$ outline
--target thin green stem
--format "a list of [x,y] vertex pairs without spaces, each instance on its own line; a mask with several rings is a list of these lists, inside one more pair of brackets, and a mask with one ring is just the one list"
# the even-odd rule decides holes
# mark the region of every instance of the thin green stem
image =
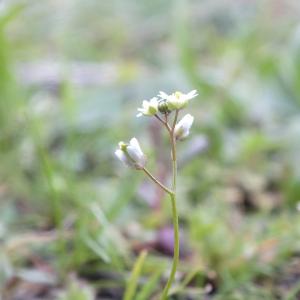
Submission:
[[166,300],[168,296],[169,291],[173,282],[175,278],[177,268],[179,261],[180,250],[179,243],[179,226],[177,209],[176,200],[177,173],[177,164],[176,145],[175,128],[180,110],[176,110],[175,116],[173,121],[172,128],[169,124],[167,115],[165,115],[165,121],[157,115],[154,116],[166,127],[169,134],[171,143],[172,170],[173,175],[172,178],[172,191],[167,188],[162,184],[148,172],[145,168],[143,169],[150,178],[170,195],[172,207],[172,213],[174,232],[174,253],[172,267],[170,275],[162,294],[161,300]]
[[167,115],[165,115],[165,119],[166,119],[165,121],[160,117],[156,114],[156,115],[153,116],[157,118],[156,119],[160,121],[166,128],[169,133],[169,135],[172,131],[171,127],[169,126],[168,121]]
[[171,130],[169,131],[172,149],[172,165],[173,173],[172,186],[173,194],[170,194],[171,201],[172,207],[172,213],[174,232],[174,251],[173,262],[171,272],[169,278],[165,287],[162,295],[161,300],[167,299],[169,291],[174,280],[176,273],[177,268],[179,261],[180,250],[179,241],[179,226],[176,199],[177,174],[177,167],[176,144],[176,139],[174,133],[179,111],[177,110]]
[[154,117],[158,120],[165,125],[165,122],[159,115],[155,114]]
[[174,195],[170,195],[172,206],[173,223],[174,229],[174,251],[173,262],[171,272],[169,278],[165,287],[162,295],[161,300],[163,300],[167,299],[168,293],[174,280],[176,273],[177,268],[179,261],[179,256],[180,252],[179,247],[179,226],[177,209],[176,200],[176,194],[172,194]]
[[168,188],[158,180],[144,167],[142,170],[146,173],[146,174],[153,182],[159,186],[166,192],[170,195],[170,196],[174,194],[174,192]]

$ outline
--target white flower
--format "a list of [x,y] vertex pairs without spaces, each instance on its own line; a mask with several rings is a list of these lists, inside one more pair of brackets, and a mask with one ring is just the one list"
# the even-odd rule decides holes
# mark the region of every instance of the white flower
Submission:
[[198,95],[196,90],[192,90],[192,91],[186,94],[179,92],[178,91],[170,95],[168,95],[165,93],[161,91],[158,96],[163,99],[166,99],[170,110],[178,110],[183,108],[188,104],[189,100],[190,100]]
[[136,138],[132,138],[129,143],[129,144],[122,142],[119,143],[119,147],[115,152],[115,154],[119,160],[126,164],[128,166],[139,170],[144,168],[146,163],[146,158],[140,147],[138,140]]
[[176,139],[181,140],[185,138],[189,135],[189,132],[194,120],[194,118],[192,115],[188,114],[187,114],[176,124],[175,129],[175,135]]
[[139,114],[138,112],[137,117],[143,116],[151,116],[155,115],[158,111],[158,99],[155,97],[148,101],[144,100],[142,106],[143,106],[142,108],[138,108]]

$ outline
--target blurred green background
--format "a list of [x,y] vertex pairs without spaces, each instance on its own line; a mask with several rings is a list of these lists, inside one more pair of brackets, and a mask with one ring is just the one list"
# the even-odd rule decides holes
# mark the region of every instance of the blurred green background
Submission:
[[[172,240],[170,202],[141,173],[124,168],[113,155],[118,142],[135,136],[140,140],[149,158],[149,168],[162,180],[168,183],[169,169],[167,138],[154,120],[134,117],[142,100],[151,98],[161,90],[170,93],[176,90],[187,92],[196,88],[200,95],[192,101],[187,111],[196,117],[190,138],[179,145],[179,208],[182,243],[182,257],[172,300],[226,299],[300,299],[300,157],[300,5],[298,0],[209,0],[141,1],[52,0],[34,1],[0,0],[0,287],[3,300],[59,299],[64,300],[119,299],[137,284],[134,300],[156,299],[169,273],[172,255]],[[138,278],[129,278],[135,264]],[[145,248],[148,252],[146,257],[137,258]]]

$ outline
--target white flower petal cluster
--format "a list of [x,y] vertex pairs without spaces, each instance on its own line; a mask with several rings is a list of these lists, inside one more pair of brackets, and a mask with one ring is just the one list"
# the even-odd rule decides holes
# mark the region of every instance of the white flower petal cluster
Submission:
[[193,115],[187,114],[176,124],[174,132],[175,134],[176,139],[180,140],[184,139],[189,135],[190,129],[193,123],[194,119]]
[[119,143],[119,148],[115,151],[115,155],[116,155],[118,159],[128,166],[135,169],[140,170],[144,168],[146,164],[146,157],[141,149],[141,148],[137,139],[136,138],[132,138],[129,143],[129,144],[122,142]]
[[146,116],[151,116],[155,115],[158,111],[158,107],[159,103],[158,98],[155,97],[150,100],[151,101],[144,100],[142,106],[143,106],[142,108],[138,108],[139,114],[138,112],[137,117]]
[[178,110],[183,108],[186,107],[189,101],[197,96],[198,96],[198,94],[196,90],[192,90],[192,91],[186,94],[183,93],[178,91],[169,95],[162,91],[161,90],[158,96],[162,99],[168,100],[167,101],[169,110]]
[[[144,100],[140,109],[139,107],[137,117],[144,116],[154,116],[162,123],[166,126],[170,134],[177,140],[185,139],[189,134],[192,125],[194,120],[193,116],[189,114],[185,115],[175,126],[175,128],[171,128],[168,122],[168,118],[167,116],[176,110],[176,115],[173,120],[177,119],[178,111],[186,107],[190,100],[196,97],[198,94],[196,90],[193,90],[186,94],[178,91],[169,95],[161,91],[158,96],[153,98],[148,101]],[[146,163],[146,158],[136,138],[132,138],[129,143],[120,142],[118,148],[115,152],[116,157],[123,163],[132,168],[139,170],[144,170]],[[161,118],[160,114],[164,115],[165,118]]]

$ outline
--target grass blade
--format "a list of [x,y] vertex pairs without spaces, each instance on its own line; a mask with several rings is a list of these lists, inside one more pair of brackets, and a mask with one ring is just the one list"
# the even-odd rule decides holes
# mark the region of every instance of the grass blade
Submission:
[[152,275],[152,276],[147,283],[143,286],[141,290],[137,295],[136,300],[146,300],[150,299],[150,297],[154,290],[157,285],[158,282],[163,271],[162,268]]
[[137,286],[139,277],[145,260],[147,255],[147,251],[142,251],[139,256],[135,263],[134,267],[128,282],[124,296],[123,300],[132,300],[135,294],[135,293]]

